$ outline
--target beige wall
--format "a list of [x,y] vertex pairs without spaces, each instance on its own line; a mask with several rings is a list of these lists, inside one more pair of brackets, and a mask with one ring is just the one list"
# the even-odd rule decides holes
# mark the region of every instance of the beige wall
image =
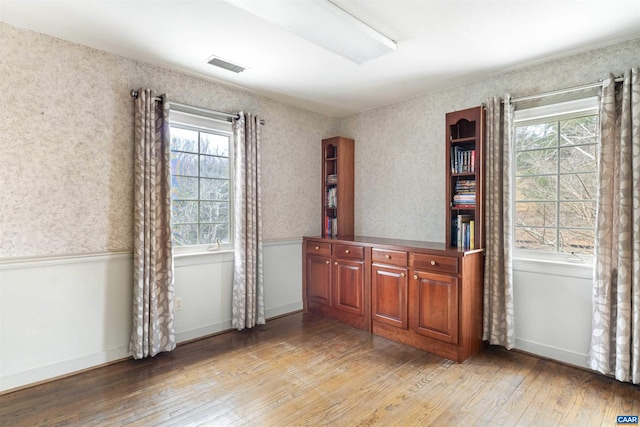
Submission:
[[133,103],[129,90],[144,87],[168,94],[172,101],[228,112],[243,110],[258,114],[266,120],[262,138],[264,239],[283,239],[319,233],[318,196],[309,189],[319,189],[320,170],[319,153],[320,139],[335,135],[336,119],[292,107],[234,87],[137,62],[100,51],[0,23],[0,89],[2,107],[0,111],[0,219],[0,258],[131,250]]
[[490,96],[501,96],[508,93],[516,97],[575,86],[602,80],[608,72],[619,74],[628,68],[640,66],[640,38],[615,45],[497,75],[480,81],[454,88],[449,88],[341,119],[339,125],[339,134],[356,139],[355,226],[356,234],[444,242],[445,194],[445,113],[480,105]]
[[264,239],[289,238],[318,233],[319,139],[338,134],[356,139],[356,233],[444,242],[444,113],[481,104],[489,96],[509,93],[516,96],[572,86],[602,79],[608,70],[617,73],[640,62],[640,39],[505,73],[473,83],[428,94],[337,120],[282,104],[238,88],[141,63],[0,23],[1,87],[4,107],[1,112],[0,179],[4,201],[0,205],[0,257],[9,257],[125,250],[131,249],[132,102],[128,90],[145,86],[166,93],[175,101],[223,111],[247,110],[262,115],[268,122],[263,129]]

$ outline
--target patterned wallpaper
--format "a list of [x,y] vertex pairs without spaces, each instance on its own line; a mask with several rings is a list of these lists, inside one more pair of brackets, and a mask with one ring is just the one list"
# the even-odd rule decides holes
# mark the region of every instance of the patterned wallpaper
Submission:
[[0,93],[4,99],[0,115],[0,258],[131,250],[133,103],[128,91],[145,86],[168,94],[173,101],[224,111],[252,111],[268,121],[262,132],[264,239],[296,238],[320,233],[319,193],[320,189],[320,139],[339,134],[356,139],[356,175],[355,226],[357,234],[444,242],[444,113],[479,105],[488,97],[509,92],[516,97],[600,80],[609,70],[617,74],[626,68],[640,65],[640,39],[497,75],[490,78],[428,94],[338,120],[290,106],[227,85],[138,62],[0,23]]
[[141,63],[100,51],[0,23],[0,91],[3,99],[0,111],[0,188],[2,199],[0,206],[0,257],[21,257],[131,250],[133,106],[129,90],[144,87],[167,93],[173,101],[223,111],[249,111],[260,115],[267,123],[262,132],[264,239],[296,238],[320,232],[318,197],[311,189],[320,189],[320,139],[335,135],[336,119],[292,107],[234,87]]
[[602,80],[608,73],[621,74],[625,69],[640,65],[640,38],[611,46],[519,69],[457,87],[448,88],[341,119],[339,123],[339,134],[356,140],[355,195],[355,234],[444,242],[445,212],[445,113],[481,105],[489,96],[501,96],[507,93],[517,97],[571,87]]

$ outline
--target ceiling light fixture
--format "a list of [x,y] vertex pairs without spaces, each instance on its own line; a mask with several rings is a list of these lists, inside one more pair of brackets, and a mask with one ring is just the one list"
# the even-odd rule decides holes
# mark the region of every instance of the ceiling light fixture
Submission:
[[235,6],[282,27],[307,40],[355,62],[361,64],[385,54],[396,50],[396,43],[373,28],[328,0],[271,0],[267,1],[251,0],[225,0]]

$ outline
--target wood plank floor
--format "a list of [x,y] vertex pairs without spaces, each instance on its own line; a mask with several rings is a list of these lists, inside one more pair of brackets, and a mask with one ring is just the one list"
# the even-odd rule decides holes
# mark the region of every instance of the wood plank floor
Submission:
[[190,425],[235,426],[503,426],[527,425],[554,426],[616,426],[616,415],[640,415],[640,387],[621,383],[607,377],[500,348],[490,346],[461,365],[314,315],[298,313],[271,321],[253,331],[231,332],[180,346],[175,351],[140,361],[129,360],[48,383],[0,396],[0,426],[185,426]]

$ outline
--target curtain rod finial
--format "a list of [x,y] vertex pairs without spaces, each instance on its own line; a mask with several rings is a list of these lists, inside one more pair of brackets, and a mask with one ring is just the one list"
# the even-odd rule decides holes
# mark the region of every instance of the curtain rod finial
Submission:
[[130,94],[132,97],[137,98],[138,96],[138,91],[134,90],[132,90],[131,89]]

